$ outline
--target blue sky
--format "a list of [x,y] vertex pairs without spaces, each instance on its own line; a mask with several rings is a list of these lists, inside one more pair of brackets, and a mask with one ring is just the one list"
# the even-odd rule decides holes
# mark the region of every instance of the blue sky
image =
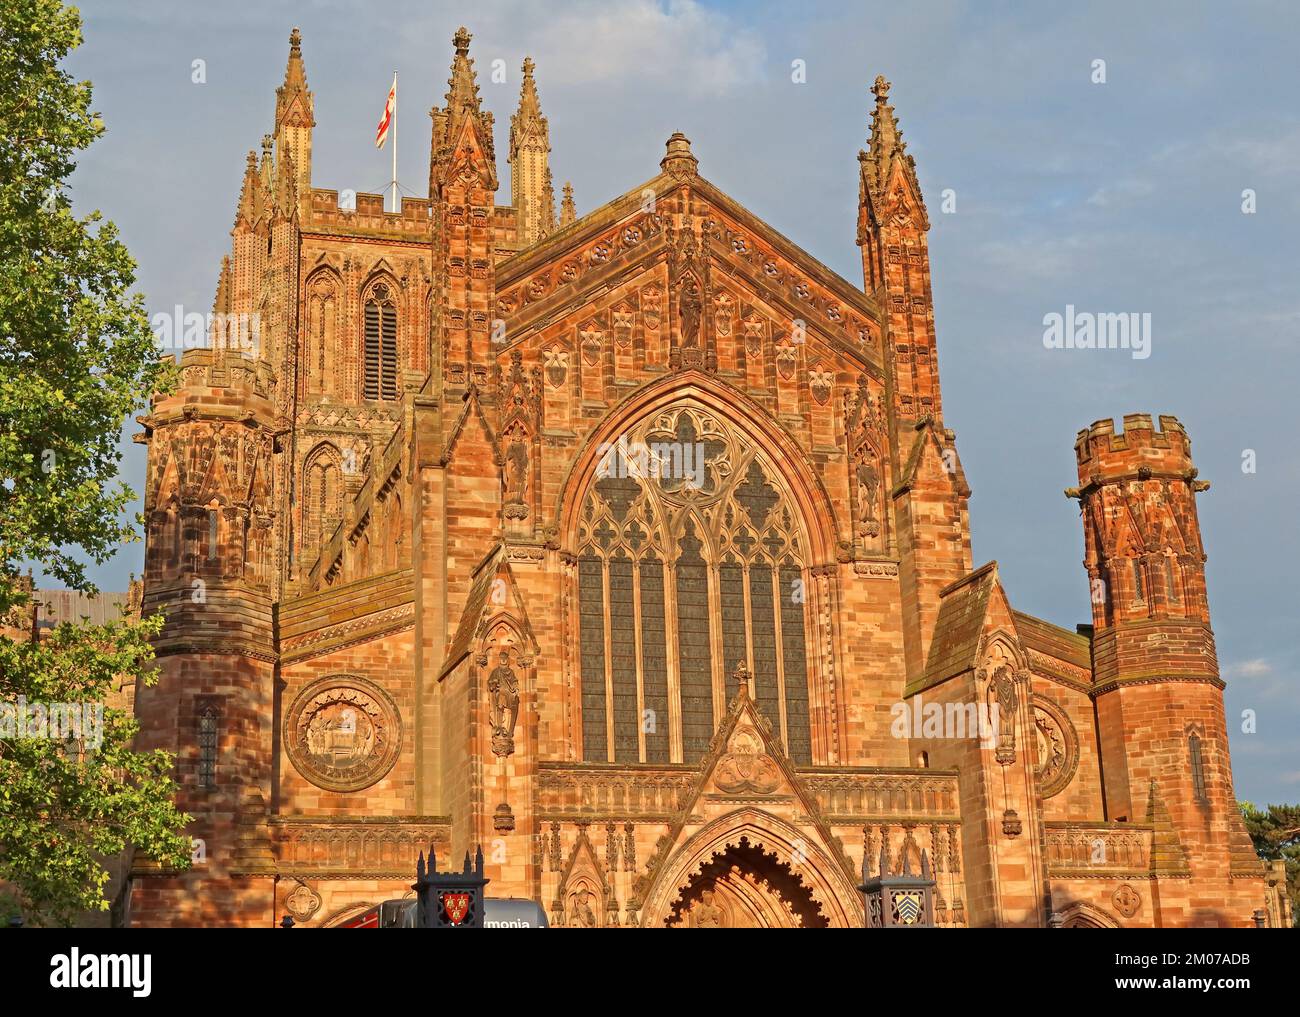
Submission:
[[[1096,3],[1084,9],[1027,3],[715,4],[618,0],[584,3],[274,2],[167,0],[97,0],[84,6],[86,44],[71,61],[74,74],[91,79],[109,133],[84,156],[71,191],[80,211],[98,207],[117,223],[136,259],[150,310],[210,309],[219,259],[226,250],[246,152],[269,130],[291,26],[301,25],[308,78],[316,97],[314,185],[376,191],[389,179],[389,154],[374,151],[373,132],[394,68],[399,72],[399,180],[410,194],[426,193],[430,106],[443,101],[455,27],[467,24],[485,103],[496,114],[502,202],[509,201],[506,138],[523,56],[533,56],[557,182],[573,180],[580,214],[652,176],[672,131],[690,136],[701,173],[849,280],[862,281],[855,231],[858,149],[866,144],[871,79],[884,73],[927,199],[944,409],[973,489],[971,516],[976,564],[996,557],[1014,606],[1069,627],[1089,617],[1077,505],[1061,495],[1074,481],[1073,436],[1094,420],[1134,412],[1178,415],[1191,435],[1199,471],[1213,486],[1199,501],[1238,795],[1259,802],[1300,800],[1300,676],[1294,585],[1299,557],[1300,462],[1295,429],[1300,250],[1300,73],[1294,60],[1300,9],[1285,3]],[[1043,316],[1070,304],[1082,310],[1152,314],[1152,353],[1043,349]],[[93,574],[103,588],[120,590],[142,559],[138,544]],[[143,448],[125,442],[124,475],[139,489]],[[1241,733],[1242,710],[1257,712],[1258,733]],[[1258,472],[1242,473],[1243,450],[1255,450]],[[1243,190],[1255,191],[1257,212],[1242,214]],[[955,191],[956,212],[940,212],[943,190]],[[489,80],[493,60],[504,60],[506,82]],[[792,82],[793,60],[805,61],[806,82]],[[192,83],[194,60],[204,60],[205,83]],[[1094,60],[1105,60],[1105,83],[1094,83]]]

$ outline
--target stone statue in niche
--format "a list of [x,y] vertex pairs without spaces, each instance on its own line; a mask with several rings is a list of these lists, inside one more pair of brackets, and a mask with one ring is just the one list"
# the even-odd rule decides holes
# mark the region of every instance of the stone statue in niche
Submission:
[[989,683],[987,694],[990,707],[996,709],[997,746],[995,756],[998,763],[1002,765],[1009,765],[1015,761],[1015,739],[1018,696],[1011,668],[1005,665],[999,665],[994,671]]
[[879,525],[876,517],[880,478],[875,453],[867,447],[861,460],[856,467],[858,532],[860,536],[874,537],[879,534]]
[[583,928],[598,928],[599,924],[591,902],[593,895],[587,887],[582,887],[570,894],[569,903],[569,912],[573,926]]
[[684,349],[699,348],[699,333],[703,302],[698,282],[693,276],[688,276],[679,296],[682,322],[682,337],[681,344]]
[[524,518],[527,513],[528,471],[529,465],[528,450],[523,440],[516,439],[508,446],[506,458],[506,516],[512,518]]
[[520,701],[518,676],[510,665],[508,652],[501,651],[500,662],[489,675],[488,686],[492,732],[492,749],[499,756],[511,755],[514,750],[513,732],[516,724]]

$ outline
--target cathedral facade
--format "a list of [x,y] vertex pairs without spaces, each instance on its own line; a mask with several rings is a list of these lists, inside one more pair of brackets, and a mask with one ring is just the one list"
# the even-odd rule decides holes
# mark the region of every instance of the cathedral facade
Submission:
[[[674,133],[654,176],[581,217],[566,185],[557,215],[548,131],[529,60],[509,129],[510,205],[499,204],[493,115],[482,107],[466,30],[459,30],[445,105],[432,109],[428,198],[355,197],[312,186],[313,102],[295,29],[271,133],[248,159],[207,347],[184,352],[180,387],[141,417],[148,454],[143,613],[164,612],[159,683],[136,693],[142,745],[176,753],[180,808],[193,816],[194,868],[175,874],[137,856],[128,911],[133,925],[339,925],[381,901],[409,895],[418,853],[434,847],[441,861],[482,847],[491,896],[533,899],[555,927],[862,927],[864,880],[906,870],[932,877],[933,922],[941,927],[1282,925],[1284,905],[1255,855],[1235,805],[1222,692],[1209,622],[1190,439],[1173,416],[1094,422],[1075,442],[1093,621],[1072,632],[1017,609],[995,566],[971,561],[967,483],[940,397],[924,202],[882,77],[876,80],[869,144],[859,155],[861,284],[841,278],[704,179],[687,138]],[[229,330],[250,320],[255,342],[232,342]]]

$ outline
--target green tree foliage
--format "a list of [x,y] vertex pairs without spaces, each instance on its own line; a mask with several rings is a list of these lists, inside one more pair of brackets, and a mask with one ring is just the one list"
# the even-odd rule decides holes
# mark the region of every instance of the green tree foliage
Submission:
[[[113,226],[96,212],[78,219],[64,190],[78,154],[104,131],[91,106],[91,85],[73,80],[59,64],[81,41],[80,15],[57,0],[0,0],[0,620],[27,602],[19,570],[31,562],[67,588],[93,593],[85,562],[104,562],[126,541],[138,539],[135,525],[122,514],[135,495],[118,477],[120,432],[125,419],[174,382],[174,364],[158,355],[140,294],[133,293],[135,265]],[[190,855],[165,753],[134,753],[135,721],[121,710],[105,710],[101,744],[26,737],[12,725],[17,703],[101,703],[114,684],[154,681],[149,640],[159,621],[64,626],[39,643],[0,637],[0,711],[8,707],[9,729],[0,724],[0,880],[11,884],[30,921],[66,922],[84,908],[108,909],[102,891],[108,875],[99,859],[134,845],[168,867],[187,867]]]
[[1262,859],[1269,860],[1284,859],[1286,866],[1288,892],[1296,925],[1300,928],[1300,805],[1270,805],[1263,812],[1249,802],[1240,802],[1240,806],[1244,820],[1257,852]]

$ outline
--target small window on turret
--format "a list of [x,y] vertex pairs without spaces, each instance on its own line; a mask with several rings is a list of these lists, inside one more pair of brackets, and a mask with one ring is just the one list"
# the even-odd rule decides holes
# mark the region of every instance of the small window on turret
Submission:
[[1144,579],[1141,559],[1135,556],[1132,560],[1133,577],[1135,600],[1142,601],[1146,600]]
[[1194,733],[1189,736],[1188,741],[1193,788],[1196,801],[1204,803],[1208,802],[1205,783],[1202,744],[1200,737]]
[[200,788],[215,788],[215,774],[218,740],[218,719],[216,709],[207,706],[200,715],[198,744],[199,750],[198,781]]
[[207,559],[214,562],[218,556],[219,514],[217,508],[208,508],[208,526]]

